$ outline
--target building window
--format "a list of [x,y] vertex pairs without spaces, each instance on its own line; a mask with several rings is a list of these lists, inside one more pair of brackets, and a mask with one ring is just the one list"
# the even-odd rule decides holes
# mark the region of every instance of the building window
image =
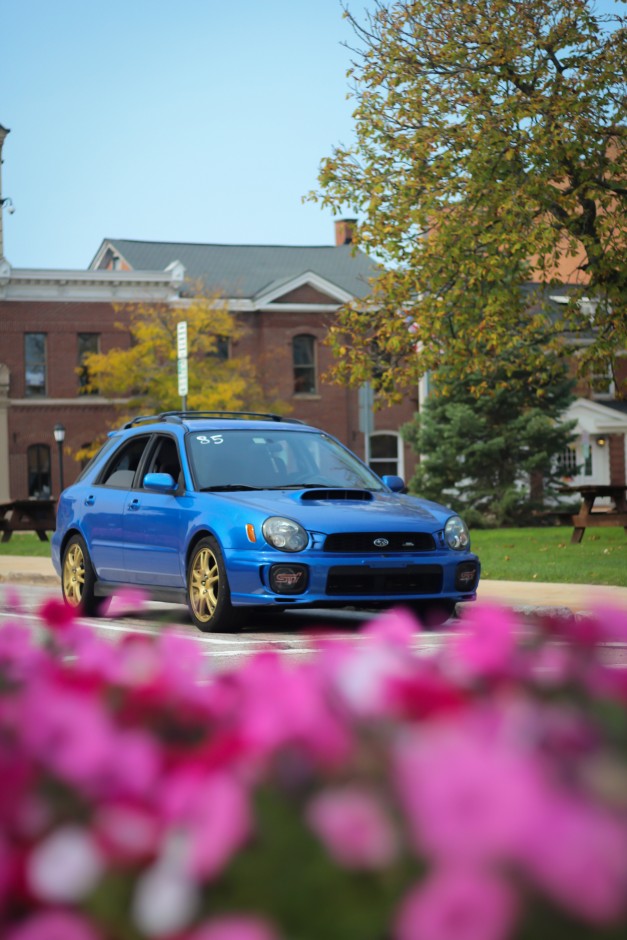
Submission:
[[49,498],[51,494],[51,469],[50,446],[43,444],[36,444],[28,447],[27,454],[28,478],[28,493],[30,497],[41,498]]
[[593,372],[590,378],[592,398],[596,400],[611,400],[615,398],[615,383],[612,369],[609,364],[606,368],[600,368],[599,371]]
[[94,333],[79,333],[77,345],[79,395],[94,394],[98,394],[98,388],[87,389],[90,379],[89,371],[85,362],[86,357],[91,354],[95,354],[99,352],[100,344],[100,334]]
[[25,395],[29,397],[46,396],[46,333],[25,333]]
[[557,463],[558,473],[562,478],[570,479],[593,476],[593,449],[589,440],[583,437],[578,446],[573,444],[557,456]]
[[305,394],[316,394],[315,343],[315,337],[305,334],[294,336],[292,343],[294,384],[294,394],[298,395]]
[[391,432],[378,432],[371,435],[369,439],[369,467],[381,477],[385,475],[395,475],[402,476],[402,469],[398,434]]
[[208,354],[209,357],[222,361],[227,361],[230,357],[230,341],[229,337],[221,336],[215,338],[215,349]]
[[568,447],[556,457],[558,473],[561,477],[570,478],[575,477],[578,472],[578,465],[577,452],[575,447]]

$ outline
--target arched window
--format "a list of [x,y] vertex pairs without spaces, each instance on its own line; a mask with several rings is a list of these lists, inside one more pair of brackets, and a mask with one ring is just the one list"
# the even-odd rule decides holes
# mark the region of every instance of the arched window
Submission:
[[316,393],[315,337],[307,334],[300,334],[293,337],[292,343],[294,390],[294,395],[312,394]]
[[35,444],[28,447],[27,454],[28,476],[28,492],[30,497],[43,498],[49,498],[51,495],[51,472],[50,447],[45,444]]
[[399,434],[394,432],[374,432],[369,439],[369,467],[380,476],[387,475],[394,475],[403,476],[404,471],[402,449],[400,445]]

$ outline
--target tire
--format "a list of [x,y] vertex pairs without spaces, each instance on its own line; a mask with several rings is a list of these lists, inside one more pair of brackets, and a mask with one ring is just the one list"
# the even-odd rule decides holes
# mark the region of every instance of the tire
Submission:
[[96,581],[96,577],[84,539],[79,535],[73,535],[68,542],[63,552],[62,571],[62,594],[66,605],[77,610],[89,617],[96,617],[103,613],[107,600],[103,597],[97,597],[94,592]]
[[192,619],[197,628],[203,632],[222,631],[231,631],[236,629],[241,619],[239,613],[235,611],[231,603],[229,586],[222,554],[216,540],[211,537],[205,537],[196,544],[190,558],[187,574],[187,602]]
[[423,629],[428,631],[436,629],[446,624],[455,613],[456,602],[449,600],[439,600],[437,601],[430,601],[416,602],[412,603],[411,608],[421,622]]

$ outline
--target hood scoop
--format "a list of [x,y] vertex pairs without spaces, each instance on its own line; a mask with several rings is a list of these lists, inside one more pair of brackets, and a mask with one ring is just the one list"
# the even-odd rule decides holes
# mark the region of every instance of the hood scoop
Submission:
[[323,500],[346,501],[373,501],[373,494],[367,490],[347,488],[324,488],[320,488],[310,489],[302,493],[300,497],[301,501],[319,501]]

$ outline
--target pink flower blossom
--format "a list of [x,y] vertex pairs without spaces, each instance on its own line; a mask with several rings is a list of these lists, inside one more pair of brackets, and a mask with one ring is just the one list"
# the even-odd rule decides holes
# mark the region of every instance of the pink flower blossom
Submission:
[[150,808],[121,801],[117,801],[103,805],[97,809],[93,825],[96,838],[103,855],[114,863],[131,863],[147,859],[156,855],[161,832],[160,822],[155,813]]
[[488,604],[476,604],[466,613],[461,624],[461,628],[453,639],[447,653],[448,657],[462,675],[472,677],[497,676],[508,672],[512,665],[514,652],[516,648],[518,626],[512,613],[506,609]]
[[84,916],[64,910],[38,912],[29,917],[18,926],[11,929],[5,936],[5,940],[101,940],[102,935]]
[[542,789],[539,770],[531,761],[507,746],[496,734],[469,722],[442,722],[409,734],[399,742],[395,764],[397,790],[406,813],[416,848],[438,858],[453,860],[481,859],[516,856],[523,834],[542,806]]
[[393,940],[504,940],[508,937],[516,919],[517,907],[516,898],[507,884],[493,875],[477,869],[462,870],[444,868],[433,873],[411,891],[402,903],[397,916]]
[[329,852],[339,863],[348,867],[369,868],[380,868],[390,863],[397,855],[397,837],[378,797],[365,789],[355,786],[347,786],[341,789],[322,791],[310,801],[306,814],[309,824],[326,846]]
[[8,622],[3,624],[0,630],[0,668],[5,676],[13,681],[23,682],[38,669],[44,669],[46,661],[45,653],[33,643],[31,632],[20,624]]
[[189,935],[185,940],[279,940],[279,936],[267,922],[259,918],[245,915],[232,914],[215,917],[207,921]]
[[554,799],[547,803],[544,814],[538,817],[537,824],[528,834],[526,849],[527,867],[538,884],[551,896],[576,916],[595,924],[604,924],[612,921],[627,910],[627,826],[623,817],[615,816],[599,807],[566,795],[554,795]]
[[234,777],[222,772],[208,774],[197,768],[187,768],[171,775],[163,784],[160,803],[164,821],[175,831],[185,831],[187,838],[187,868],[194,877],[213,877],[220,872],[249,835],[252,827],[251,812],[247,793],[244,788]]
[[254,757],[264,758],[286,744],[300,744],[306,747],[319,759],[330,764],[345,759],[349,745],[346,729],[331,709],[321,687],[317,671],[308,664],[295,665],[288,663],[274,652],[265,652],[255,656],[240,670],[237,680],[239,699],[237,720],[239,732],[248,749],[248,761],[252,764]]
[[90,692],[73,690],[60,685],[47,682],[41,682],[27,689],[22,704],[22,740],[30,754],[53,772],[70,782],[96,788],[109,766],[116,761],[116,737],[110,720],[102,705]]
[[39,610],[39,614],[43,622],[53,633],[62,634],[76,621],[76,613],[75,609],[68,606],[63,601],[52,597],[43,602]]
[[107,613],[109,617],[116,618],[145,610],[147,606],[148,594],[144,591],[138,588],[123,588],[116,592],[111,598]]

